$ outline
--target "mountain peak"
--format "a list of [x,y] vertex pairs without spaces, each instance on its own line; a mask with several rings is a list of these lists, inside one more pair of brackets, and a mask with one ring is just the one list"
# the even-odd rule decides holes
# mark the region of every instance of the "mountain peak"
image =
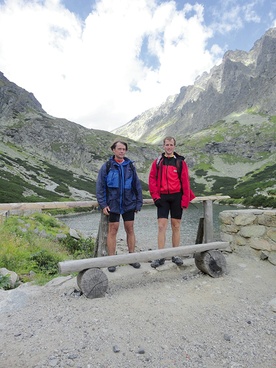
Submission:
[[179,94],[174,96],[156,108],[148,110],[121,127],[114,130],[113,133],[149,143],[160,143],[165,135],[176,135],[183,138],[187,135],[204,129],[231,114],[245,112],[250,109],[257,113],[271,115],[276,115],[276,85],[274,80],[276,73],[276,27],[267,31],[262,38],[256,41],[252,49],[248,52],[240,50],[226,52],[220,65],[214,66],[209,73],[205,72],[195,80],[194,85],[182,87]]

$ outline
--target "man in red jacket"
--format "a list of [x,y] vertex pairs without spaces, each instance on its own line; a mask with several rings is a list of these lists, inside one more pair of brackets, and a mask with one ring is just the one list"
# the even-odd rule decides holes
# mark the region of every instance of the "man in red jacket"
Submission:
[[[169,213],[171,218],[172,238],[172,246],[176,247],[180,245],[180,226],[183,210],[188,208],[190,202],[195,196],[191,190],[187,164],[184,160],[184,157],[179,155],[175,152],[176,140],[172,137],[166,137],[163,141],[163,147],[165,152],[153,162],[151,168],[149,176],[149,190],[152,197],[157,208],[158,228],[158,249],[163,249],[165,246],[166,236],[166,232],[168,224],[168,219]],[[165,258],[153,260],[150,267],[156,268],[159,266],[164,264]],[[182,265],[183,263],[182,258],[175,256],[177,257],[172,257],[172,262],[178,265]]]

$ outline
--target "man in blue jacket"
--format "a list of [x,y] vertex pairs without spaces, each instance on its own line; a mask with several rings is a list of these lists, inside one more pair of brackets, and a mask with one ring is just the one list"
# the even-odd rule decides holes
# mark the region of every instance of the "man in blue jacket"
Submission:
[[[124,222],[124,227],[126,234],[129,253],[135,252],[135,247],[134,218],[136,212],[140,211],[143,203],[142,192],[142,187],[135,168],[132,161],[125,156],[128,149],[127,143],[121,141],[117,141],[112,144],[111,149],[114,153],[107,162],[103,164],[99,172],[96,185],[96,194],[98,203],[104,214],[109,217],[107,240],[108,255],[115,255],[116,251],[116,240],[121,214]],[[140,263],[136,262],[131,264],[134,268],[140,268]],[[107,268],[111,272],[116,272],[116,266],[112,266]]]

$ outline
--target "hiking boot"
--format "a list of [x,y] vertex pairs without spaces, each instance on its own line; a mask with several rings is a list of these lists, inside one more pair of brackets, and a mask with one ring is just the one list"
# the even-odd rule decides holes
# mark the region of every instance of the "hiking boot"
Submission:
[[183,265],[183,261],[180,257],[176,256],[174,257],[173,255],[172,260],[172,262],[176,264],[178,266]]
[[140,263],[136,262],[134,263],[130,263],[131,266],[136,269],[140,268],[141,264],[140,266]]
[[165,262],[165,258],[161,258],[163,259],[158,259],[151,262],[151,266],[152,268],[156,268],[164,264]]
[[115,272],[116,270],[116,266],[110,266],[109,268],[108,266],[108,271],[111,272]]

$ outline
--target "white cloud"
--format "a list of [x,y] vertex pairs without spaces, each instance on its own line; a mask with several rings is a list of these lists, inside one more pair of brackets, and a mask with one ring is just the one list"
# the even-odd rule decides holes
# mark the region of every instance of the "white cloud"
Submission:
[[213,12],[214,20],[211,28],[222,34],[226,34],[234,30],[238,30],[244,28],[247,23],[260,23],[260,15],[258,15],[256,9],[264,0],[256,0],[250,1],[243,3],[239,0],[222,0],[219,7],[214,7]]
[[[111,130],[126,123],[140,113],[165,101],[169,95],[178,93],[181,86],[192,84],[195,78],[205,70],[209,70],[222,55],[222,51],[217,45],[207,51],[206,44],[213,34],[204,24],[204,14],[202,5],[185,5],[182,11],[178,11],[174,1],[164,2],[158,5],[154,0],[102,0],[97,2],[93,11],[84,22],[64,8],[58,0],[39,1],[7,0],[0,8],[0,69],[8,79],[34,94],[47,112],[53,116],[66,118],[90,128]],[[154,65],[150,65],[148,60],[154,60]],[[141,49],[143,55],[147,60],[141,58]]]

